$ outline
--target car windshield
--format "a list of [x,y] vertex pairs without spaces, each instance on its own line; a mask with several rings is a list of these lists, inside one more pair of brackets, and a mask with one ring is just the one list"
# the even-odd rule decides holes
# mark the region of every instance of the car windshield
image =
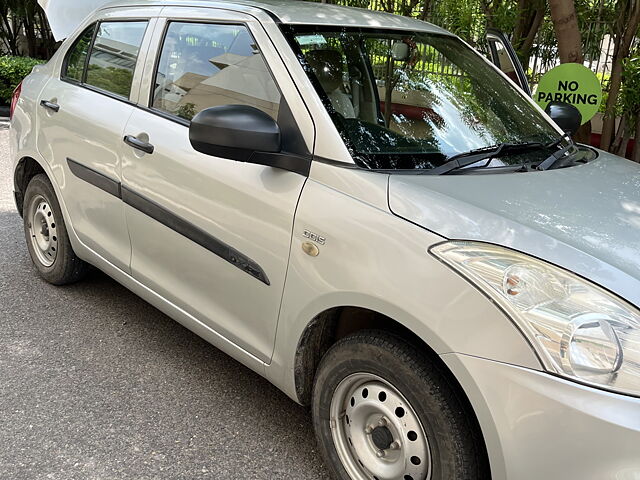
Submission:
[[548,157],[550,145],[558,146],[559,133],[549,122],[515,86],[496,72],[490,64],[456,37],[441,34],[347,28],[298,27],[289,27],[289,38],[305,70],[316,88],[356,163],[369,169],[434,169],[455,156],[504,144],[529,144],[531,148],[502,149],[503,154],[484,166],[522,165],[526,153],[526,162],[541,161]]

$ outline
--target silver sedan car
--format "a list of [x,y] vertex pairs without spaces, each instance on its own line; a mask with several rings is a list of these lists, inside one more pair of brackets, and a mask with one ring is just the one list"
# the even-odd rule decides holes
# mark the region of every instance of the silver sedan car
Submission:
[[295,401],[310,406],[319,445],[333,477],[344,480],[539,480],[640,480],[640,168],[636,164],[572,141],[568,133],[580,122],[565,104],[543,112],[521,88],[522,68],[501,69],[452,34],[424,22],[371,11],[288,1],[128,0],[101,6],[63,35],[68,38],[48,64],[36,68],[13,93],[11,133],[15,197],[32,261],[43,278],[57,286],[79,281],[92,264],[216,346],[271,381]]

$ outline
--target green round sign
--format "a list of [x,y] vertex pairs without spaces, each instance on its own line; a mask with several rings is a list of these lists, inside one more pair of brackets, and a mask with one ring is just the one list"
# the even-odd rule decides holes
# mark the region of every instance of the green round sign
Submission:
[[574,63],[567,63],[558,66],[547,72],[541,79],[535,94],[534,99],[543,110],[551,101],[558,101],[574,105],[580,112],[582,116],[582,124],[587,123],[598,111],[602,98],[602,91],[600,82],[595,73],[583,65]]

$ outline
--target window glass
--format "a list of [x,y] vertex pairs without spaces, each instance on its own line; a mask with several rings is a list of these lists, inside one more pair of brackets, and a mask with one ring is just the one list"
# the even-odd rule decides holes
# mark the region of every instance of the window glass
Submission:
[[89,64],[85,83],[118,95],[129,98],[135,66],[138,54],[146,28],[148,22],[105,22],[100,24],[90,56]]
[[499,68],[512,80],[517,84],[522,87],[520,80],[516,72],[516,68],[505,46],[501,41],[489,40],[490,47],[494,53],[494,58],[492,59],[498,68]]
[[95,28],[95,25],[92,26],[86,29],[76,41],[67,54],[65,65],[65,69],[62,76],[65,78],[81,82],[83,76],[84,68],[90,44],[92,40]]
[[[382,31],[349,28],[313,29],[291,26],[293,46],[299,50],[302,65],[315,85],[330,115],[356,162],[363,166],[374,169],[433,169],[452,157],[476,149],[492,148],[503,143],[538,143],[551,146],[558,138],[557,131],[520,91],[502,77],[478,55],[455,37],[416,32]],[[523,163],[522,152],[493,160],[492,166],[513,165]],[[522,150],[527,154],[545,159],[554,147],[545,147],[534,152]]]
[[199,112],[209,107],[233,104],[249,105],[259,109],[277,119],[281,95],[251,35],[245,26],[185,23],[172,22],[169,26],[159,62],[152,104],[153,107],[190,121]]

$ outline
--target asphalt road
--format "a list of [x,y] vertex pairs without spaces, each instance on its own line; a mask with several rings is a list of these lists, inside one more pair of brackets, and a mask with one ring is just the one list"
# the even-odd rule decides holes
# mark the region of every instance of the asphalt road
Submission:
[[88,480],[93,479],[328,479],[318,454],[308,413],[267,382],[99,272],[93,272],[88,279],[72,287],[52,287],[39,278],[32,266],[25,246],[21,222],[12,199],[12,178],[8,147],[8,132],[0,127],[0,479]]

